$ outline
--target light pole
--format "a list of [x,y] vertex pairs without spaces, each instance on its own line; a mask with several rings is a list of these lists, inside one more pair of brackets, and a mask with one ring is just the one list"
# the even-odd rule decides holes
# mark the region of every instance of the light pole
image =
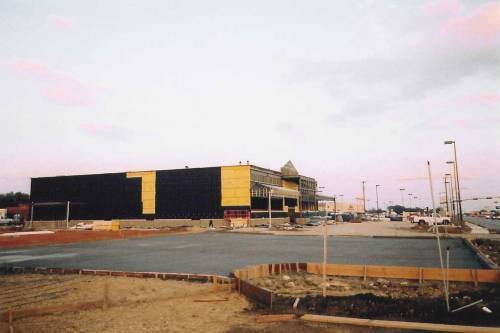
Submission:
[[409,199],[409,208],[411,211],[412,203],[412,198],[413,194],[412,193],[408,193]]
[[451,140],[448,140],[444,141],[444,145],[453,144],[454,152],[454,166],[457,190],[457,194],[458,212],[460,223],[463,227],[463,217],[461,201],[460,183],[459,180],[458,163],[457,158],[456,145],[455,141]]
[[337,197],[341,197],[344,195],[342,194],[338,194],[340,195],[335,195],[333,196],[334,202],[334,210],[335,218],[335,222],[337,222]]
[[455,204],[455,198],[453,177],[451,173],[447,173],[446,175],[445,173],[445,177],[449,177],[450,182],[448,182],[450,191],[450,204],[451,216],[455,223],[456,223],[456,216],[455,211],[456,213]]
[[456,174],[455,165],[454,161],[447,161],[446,164],[450,164],[451,166],[451,175],[450,180],[451,178],[452,189],[454,192],[454,207],[455,217],[458,222],[458,226],[462,224],[460,217],[460,212],[458,202],[458,190],[456,178]]
[[405,188],[402,188],[400,189],[401,193],[401,199],[403,210],[404,212],[404,198],[403,193],[405,190]]
[[269,230],[271,229],[272,225],[272,191],[273,193],[272,189],[269,189],[268,192],[268,207],[269,223],[269,227],[268,225]]
[[366,204],[365,189],[365,185],[366,181],[362,181],[363,197],[363,208],[365,214],[366,212]]
[[377,217],[378,221],[380,219],[379,212],[379,202],[378,191],[378,187],[382,186],[378,184],[377,183],[375,187],[376,189],[376,197],[377,213]]
[[447,215],[449,215],[450,211],[449,203],[448,198],[448,188],[447,184],[448,184],[447,180],[447,176],[445,175],[444,179],[445,193],[445,199]]

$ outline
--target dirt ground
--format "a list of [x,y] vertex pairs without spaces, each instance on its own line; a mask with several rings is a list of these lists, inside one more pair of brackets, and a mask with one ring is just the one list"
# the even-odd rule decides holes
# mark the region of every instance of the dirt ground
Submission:
[[[215,291],[212,284],[207,284],[177,281],[165,281],[157,279],[143,279],[139,278],[56,275],[11,275],[0,277],[0,303],[4,312],[6,308],[11,308],[15,311],[35,308],[102,300],[104,296],[104,285],[107,284],[109,299],[109,307],[105,310],[99,308],[16,319],[14,311],[14,324],[15,332],[187,332],[225,332],[233,326],[241,325],[250,320],[252,316],[249,311],[250,304],[236,293],[220,289]],[[7,324],[3,321],[0,325],[0,332],[8,331]],[[213,299],[225,301],[213,302],[199,302]]]
[[486,256],[490,259],[496,264],[500,266],[500,240],[480,239],[475,239],[477,240],[473,240],[473,242],[480,250]]
[[[203,332],[254,333],[275,332],[292,333],[296,332],[343,333],[386,332],[395,333],[403,331],[362,328],[360,327],[305,323],[298,320],[289,322],[267,323],[260,323],[255,320],[262,312],[257,310],[243,297],[222,287],[215,291],[212,284],[135,278],[94,276],[25,274],[17,275],[0,276],[0,300],[1,308],[0,333],[9,332],[5,311],[9,308],[14,309],[13,327],[15,332],[175,332]],[[101,306],[85,310],[60,312],[16,318],[17,311],[37,309],[93,301],[102,301],[106,284],[108,291],[108,306],[105,310]],[[204,302],[208,300],[221,300],[216,302]]]
[[[358,278],[350,278],[328,277],[327,298],[320,297],[323,288],[322,277],[318,275],[303,273],[295,274],[277,275],[256,279],[249,279],[250,283],[275,292],[279,294],[273,302],[273,311],[289,311],[296,298],[300,298],[298,312],[363,318],[443,323],[488,326],[500,326],[500,285],[482,284],[477,287],[470,283],[449,282],[450,303],[450,309],[456,309],[480,299],[484,300],[481,306],[476,306],[455,314],[447,313],[443,296],[443,287],[442,282],[425,282],[421,284],[415,281],[396,279],[369,279],[365,282]],[[489,314],[480,309],[486,305],[493,313]]]
[[[439,233],[444,234],[459,234],[470,233],[472,229],[468,226],[461,227],[452,225],[449,225],[445,226],[438,226],[439,230]],[[429,230],[429,226],[427,225],[423,225],[415,224],[412,228],[412,230],[423,233],[430,233]]]
[[180,227],[176,228],[152,229],[127,229],[116,231],[103,231],[81,230],[58,230],[51,234],[30,235],[12,236],[4,236],[0,237],[0,248],[14,248],[44,245],[51,245],[73,243],[102,240],[123,239],[127,238],[146,237],[156,236],[168,234],[177,234],[184,233],[203,232],[198,228],[193,228]]

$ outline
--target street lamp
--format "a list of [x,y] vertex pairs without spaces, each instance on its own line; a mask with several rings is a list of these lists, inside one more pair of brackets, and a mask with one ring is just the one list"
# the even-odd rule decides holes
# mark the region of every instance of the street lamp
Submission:
[[337,223],[337,197],[343,197],[343,194],[338,194],[340,195],[335,195],[333,196],[334,202],[334,206],[335,220]]
[[411,200],[413,195],[412,193],[408,193],[409,199],[409,208],[411,211],[412,204],[412,200]]
[[454,214],[454,218],[458,221],[458,225],[461,225],[460,216],[459,216],[458,195],[458,191],[456,177],[455,169],[454,165],[454,161],[448,161],[445,163],[451,165],[450,182],[451,189],[453,193],[453,198]]
[[405,188],[402,188],[400,189],[401,193],[401,200],[403,209],[404,211],[404,200],[403,193],[405,190]]
[[455,178],[457,189],[457,197],[458,207],[459,219],[462,226],[463,226],[463,217],[461,201],[460,185],[459,180],[458,163],[457,158],[456,145],[455,141],[449,140],[447,140],[443,142],[446,145],[453,144],[454,152],[454,162]]
[[456,221],[456,217],[455,212],[456,212],[455,205],[456,201],[455,200],[454,186],[452,185],[454,184],[453,177],[451,173],[446,173],[445,176],[445,181],[449,178],[449,182],[446,183],[449,184],[450,196],[450,207],[451,217],[452,217],[454,221]]
[[446,173],[444,179],[445,195],[446,213],[446,215],[449,215],[450,210],[448,196],[448,185]]
[[378,221],[380,219],[379,212],[379,204],[378,191],[378,187],[382,186],[378,184],[376,186],[375,184],[376,190],[376,197],[377,213],[377,217]]
[[363,208],[365,214],[366,212],[366,204],[365,189],[365,185],[366,181],[362,181],[363,197]]

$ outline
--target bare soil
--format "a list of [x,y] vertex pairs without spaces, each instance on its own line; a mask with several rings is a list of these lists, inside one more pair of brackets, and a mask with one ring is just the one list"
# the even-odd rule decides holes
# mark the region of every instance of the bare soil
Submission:
[[[101,276],[55,275],[26,274],[0,276],[0,333],[9,332],[9,325],[6,321],[5,311],[10,308],[14,311],[13,326],[14,332],[151,332],[180,332],[275,333],[328,333],[380,333],[419,332],[404,330],[360,327],[301,322],[297,320],[287,322],[267,323],[255,322],[258,316],[269,311],[256,308],[243,297],[222,287],[215,289],[212,284],[165,280]],[[108,292],[108,308],[96,307],[84,310],[69,310],[35,315],[33,310],[103,300],[106,288]],[[341,315],[333,306],[337,305],[329,297],[323,313]],[[359,300],[355,300],[344,308],[351,308],[350,313],[356,313],[365,318],[366,313],[355,308],[359,306]],[[291,306],[286,299],[278,299],[276,305],[283,305],[283,312],[290,312]],[[300,300],[310,308],[318,301],[314,298]],[[16,312],[28,309],[31,316],[16,318]],[[382,309],[390,311],[387,306]]]
[[[254,322],[253,315],[249,310],[251,306],[244,297],[221,287],[215,290],[212,284],[207,284],[168,280],[115,277],[52,275],[18,275],[0,276],[0,304],[2,304],[2,321],[0,325],[0,332],[8,332],[8,325],[5,321],[5,310],[11,307],[14,311],[93,301],[103,299],[105,284],[107,284],[109,300],[107,309],[97,308],[21,318],[17,318],[14,312],[14,332],[226,332],[233,326],[243,325],[249,322]],[[217,302],[205,302],[208,300],[221,300]]]
[[0,248],[13,248],[34,246],[54,244],[62,244],[84,242],[88,241],[107,240],[157,236],[161,235],[186,233],[201,232],[201,230],[192,228],[180,227],[175,228],[153,229],[127,229],[116,231],[103,231],[81,230],[58,230],[51,234],[30,235],[10,236],[6,236],[0,237]]
[[486,239],[477,239],[472,241],[479,249],[483,254],[490,259],[496,264],[500,266],[500,240]]
[[[439,225],[441,226],[438,226],[439,233],[444,234],[448,233],[449,234],[457,234],[470,233],[472,229],[470,227],[466,226],[463,227],[451,225],[445,226]],[[428,231],[430,227],[427,225],[423,225],[415,224],[411,229],[418,232],[423,232],[427,233],[430,231]]]
[[[411,281],[395,279],[369,279],[365,282],[358,278],[348,278],[328,277],[327,298],[322,297],[322,277],[317,275],[304,273],[295,274],[279,275],[256,279],[251,279],[250,282],[263,288],[274,291],[279,295],[273,299],[273,312],[290,312],[296,298],[300,298],[298,312],[363,318],[473,325],[486,326],[500,326],[500,286],[483,284],[476,287],[471,283],[450,283],[449,289],[450,295],[450,308],[455,309],[481,299],[484,301],[480,308],[478,305],[454,314],[447,313],[443,293],[443,286],[441,282],[425,282],[421,284],[416,281]],[[481,307],[486,305],[494,313],[490,314],[483,311]]]

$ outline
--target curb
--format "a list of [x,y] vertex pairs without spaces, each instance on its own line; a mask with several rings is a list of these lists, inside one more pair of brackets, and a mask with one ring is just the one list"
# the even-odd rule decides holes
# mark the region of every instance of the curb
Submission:
[[466,239],[464,238],[463,240],[466,245],[467,246],[474,252],[481,263],[490,269],[499,269],[498,265],[497,265],[490,259],[483,254],[478,247],[475,246],[471,241],[472,240]]

